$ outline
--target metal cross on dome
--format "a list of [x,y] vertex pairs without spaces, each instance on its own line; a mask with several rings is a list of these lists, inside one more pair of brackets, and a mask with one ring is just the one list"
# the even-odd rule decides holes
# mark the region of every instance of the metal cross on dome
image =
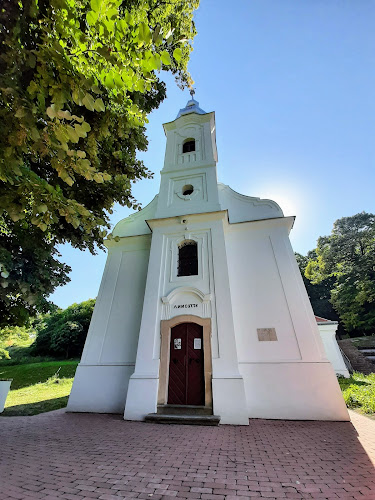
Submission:
[[190,91],[191,99],[194,100],[195,91],[194,88],[191,88]]

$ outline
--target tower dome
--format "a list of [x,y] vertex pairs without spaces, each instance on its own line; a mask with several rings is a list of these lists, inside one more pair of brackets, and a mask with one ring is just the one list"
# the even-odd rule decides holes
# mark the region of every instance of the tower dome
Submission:
[[190,113],[205,114],[206,112],[199,107],[199,102],[197,101],[192,97],[187,103],[185,107],[185,108],[180,109],[176,118],[176,119],[183,115],[190,114]]

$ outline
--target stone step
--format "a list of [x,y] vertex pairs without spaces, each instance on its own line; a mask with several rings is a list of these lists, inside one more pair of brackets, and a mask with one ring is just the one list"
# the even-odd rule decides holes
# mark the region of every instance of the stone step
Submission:
[[174,424],[193,425],[216,426],[219,424],[221,416],[209,415],[186,415],[164,414],[150,413],[145,418],[146,422],[150,422],[162,424]]
[[174,405],[169,404],[165,405],[158,405],[157,410],[157,414],[178,415],[212,415],[214,411],[210,407],[190,405]]

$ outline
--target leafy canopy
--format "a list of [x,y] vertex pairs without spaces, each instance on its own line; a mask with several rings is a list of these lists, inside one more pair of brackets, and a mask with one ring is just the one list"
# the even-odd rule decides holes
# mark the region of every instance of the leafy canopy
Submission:
[[10,327],[8,326],[0,329],[0,360],[5,359],[10,359],[10,354],[9,356],[8,348],[17,343],[20,342],[29,340],[30,336],[28,330],[24,327],[20,327],[16,326]]
[[315,315],[328,319],[336,321],[340,319],[339,318],[332,305],[330,300],[331,298],[331,290],[335,282],[335,277],[328,277],[317,283],[312,283],[305,275],[306,269],[310,261],[316,259],[317,255],[315,250],[307,252],[307,256],[304,256],[298,253],[295,254],[297,262],[313,309]]
[[350,217],[345,217],[335,221],[331,236],[319,237],[316,252],[317,257],[309,262],[306,268],[305,275],[314,283],[321,283],[328,278],[334,278],[335,281],[331,291],[331,302],[338,313],[347,330],[360,329],[364,331],[375,331],[375,215],[363,212]]
[[88,330],[95,303],[94,298],[78,304],[73,304],[64,310],[58,309],[51,314],[43,315],[33,325],[37,332],[37,337],[31,349],[33,355],[46,355],[69,358],[81,356]]
[[[0,314],[8,310],[7,321],[23,323],[28,315],[47,308],[46,296],[58,285],[66,281],[69,268],[58,263],[56,247],[58,243],[70,242],[74,247],[95,252],[96,245],[100,246],[108,228],[108,217],[115,202],[134,208],[139,206],[131,194],[131,182],[152,176],[143,163],[136,158],[136,152],[147,148],[144,126],[149,112],[158,107],[165,96],[165,87],[157,75],[161,69],[174,73],[181,87],[193,84],[186,68],[196,32],[192,18],[200,0],[18,0],[5,0],[0,11],[0,303]],[[30,255],[29,241],[33,243],[34,255]]]

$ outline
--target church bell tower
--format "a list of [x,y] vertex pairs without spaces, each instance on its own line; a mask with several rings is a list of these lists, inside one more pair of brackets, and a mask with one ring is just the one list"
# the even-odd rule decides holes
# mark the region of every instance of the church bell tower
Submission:
[[193,406],[215,418],[221,417],[221,423],[248,424],[244,383],[239,371],[233,321],[224,232],[228,213],[220,207],[216,167],[217,157],[215,119],[214,112],[205,113],[192,96],[185,108],[180,110],[175,120],[163,125],[167,140],[164,165],[161,174],[161,182],[154,218],[146,221],[152,232],[151,246],[135,370],[129,381],[124,418],[138,420],[162,412],[166,412],[178,404],[180,411]]
[[161,172],[161,180],[156,217],[165,217],[190,214],[194,213],[211,212],[220,210],[218,194],[216,168],[217,156],[215,118],[214,112],[206,113],[199,107],[199,103],[192,98],[187,104],[185,108],[181,109],[174,121],[164,124],[164,129],[167,139],[164,166]]

